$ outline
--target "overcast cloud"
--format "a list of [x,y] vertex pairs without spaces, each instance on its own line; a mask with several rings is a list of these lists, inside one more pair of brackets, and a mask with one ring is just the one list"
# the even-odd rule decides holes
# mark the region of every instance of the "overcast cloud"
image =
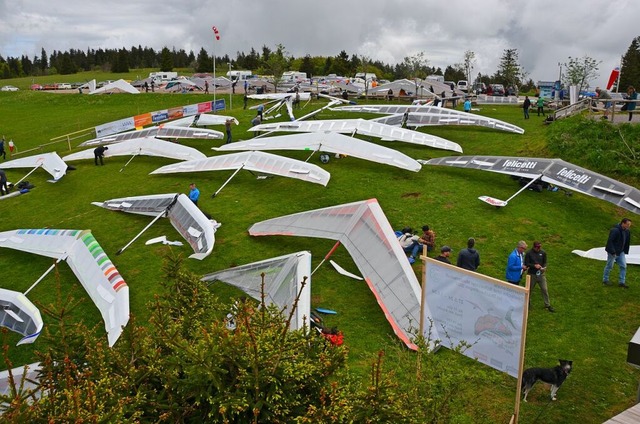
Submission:
[[[588,56],[601,62],[600,76],[592,85],[604,84],[634,38],[640,35],[640,0],[480,0],[470,1],[400,0],[307,1],[281,0],[183,0],[179,1],[117,0],[102,1],[86,0],[0,0],[0,54],[4,57],[39,56],[43,47],[49,55],[55,50],[141,47],[185,49],[197,55],[201,47],[220,56],[227,54],[234,59],[238,50],[247,53],[254,47],[259,53],[263,44],[273,49],[281,43],[292,56],[335,56],[343,50],[352,55],[364,56],[390,64],[400,63],[405,57],[424,52],[431,66],[443,68],[463,61],[464,52],[470,50],[476,53],[476,65],[473,73],[494,74],[505,48],[518,49],[520,63],[534,81],[558,79],[558,62],[568,62],[568,57]],[[212,28],[215,24],[222,39],[214,43]]]

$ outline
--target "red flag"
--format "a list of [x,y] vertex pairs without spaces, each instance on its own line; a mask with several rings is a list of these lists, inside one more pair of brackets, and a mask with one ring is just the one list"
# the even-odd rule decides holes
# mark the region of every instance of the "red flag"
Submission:
[[220,41],[220,37],[218,29],[217,30],[216,26],[213,26],[212,29],[214,33],[216,40]]
[[609,91],[617,79],[620,73],[620,69],[619,67],[615,67],[612,71],[606,88]]

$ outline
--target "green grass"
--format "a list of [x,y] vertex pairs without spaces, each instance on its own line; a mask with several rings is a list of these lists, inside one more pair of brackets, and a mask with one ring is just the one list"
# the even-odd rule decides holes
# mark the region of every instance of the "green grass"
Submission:
[[[314,268],[335,243],[329,240],[282,237],[249,237],[246,230],[251,224],[272,217],[376,197],[393,227],[430,225],[437,233],[437,245],[452,245],[454,257],[470,235],[476,238],[481,257],[480,272],[502,280],[506,258],[518,240],[541,240],[549,256],[548,278],[551,301],[557,311],[554,315],[544,310],[540,293],[536,288],[532,295],[524,366],[554,366],[558,358],[574,360],[574,372],[559,392],[559,401],[549,404],[547,389],[537,385],[521,409],[521,422],[541,421],[571,423],[601,422],[634,404],[639,373],[626,364],[626,346],[638,327],[640,281],[637,267],[631,266],[627,275],[631,290],[601,287],[602,263],[577,257],[570,250],[603,246],[610,226],[631,213],[605,202],[577,194],[523,192],[504,209],[494,209],[476,199],[483,194],[506,199],[520,188],[509,176],[462,169],[424,167],[418,174],[353,158],[333,159],[323,167],[333,175],[327,187],[283,178],[256,179],[250,173],[240,172],[215,200],[210,197],[233,172],[149,176],[150,171],[172,162],[164,158],[137,157],[122,173],[118,172],[129,157],[107,158],[105,167],[96,167],[89,160],[71,163],[77,168],[55,184],[46,183],[49,175],[39,170],[27,178],[37,186],[30,194],[0,202],[0,232],[20,228],[57,228],[90,229],[130,285],[131,311],[141,323],[147,315],[146,303],[163,288],[161,261],[167,246],[145,246],[143,241],[163,234],[177,241],[180,237],[167,221],[160,221],[120,256],[114,254],[149,222],[149,218],[111,212],[89,204],[121,196],[188,191],[188,183],[195,180],[202,192],[200,206],[221,223],[212,255],[203,261],[185,260],[189,270],[199,275],[295,251],[311,250]],[[155,94],[96,96],[22,91],[14,93],[0,92],[0,133],[13,140],[21,151],[48,143],[52,138],[128,116],[212,99],[201,94]],[[326,317],[327,324],[343,329],[350,352],[350,368],[365,377],[376,352],[398,343],[366,284],[340,276],[326,263],[314,275],[312,285],[313,305],[337,310],[339,315]],[[535,114],[526,122],[519,107],[484,105],[479,113],[522,126],[527,133],[518,135],[470,127],[434,127],[427,131],[459,143],[467,154],[550,156],[546,138],[549,130]],[[5,249],[0,250],[1,287],[24,292],[50,264],[52,260]],[[493,422],[507,422],[514,404],[515,379],[504,375],[499,386],[477,387],[477,402],[485,405]],[[103,330],[98,312],[66,265],[58,266],[62,290],[86,301],[70,314]],[[27,296],[41,307],[56,301],[55,276],[49,275]],[[238,94],[229,113],[241,121],[234,129],[234,139],[247,139],[253,111],[241,109],[242,101]],[[451,155],[447,152],[403,143],[374,141],[420,159]],[[33,361],[33,351],[44,347],[38,341],[34,345],[14,347],[20,336],[9,334],[10,357],[15,365]],[[340,247],[332,258],[351,272],[358,272],[345,249]],[[209,149],[223,141],[185,141],[208,155],[216,154]],[[453,366],[483,366],[448,352]],[[50,76],[60,82],[92,79],[91,75]],[[46,148],[65,156],[68,152],[66,141]],[[28,170],[7,170],[10,181],[20,179]],[[357,116],[323,111],[321,119]],[[285,156],[306,160],[307,152],[281,152]],[[187,246],[171,248],[188,257],[190,250]],[[324,101],[308,105],[302,113],[324,105]],[[31,81],[0,81],[23,87]],[[213,287],[223,297],[232,292],[218,286]],[[414,353],[406,352],[403,359],[411,361]],[[386,368],[394,369],[393,360],[386,363]],[[562,157],[573,163],[581,158]],[[101,79],[115,79],[111,73]],[[45,332],[50,318],[45,316]],[[420,265],[413,265],[419,275]]]

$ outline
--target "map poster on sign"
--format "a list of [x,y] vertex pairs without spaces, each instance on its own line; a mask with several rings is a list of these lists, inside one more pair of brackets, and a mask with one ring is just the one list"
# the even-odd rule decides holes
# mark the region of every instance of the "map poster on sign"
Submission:
[[462,341],[473,345],[463,352],[467,356],[517,378],[519,373],[521,350],[523,345],[526,326],[526,308],[528,301],[528,293],[526,288],[515,285],[428,258],[426,258],[423,279],[422,301],[428,305],[435,325],[442,337],[442,342],[445,347],[453,348]]

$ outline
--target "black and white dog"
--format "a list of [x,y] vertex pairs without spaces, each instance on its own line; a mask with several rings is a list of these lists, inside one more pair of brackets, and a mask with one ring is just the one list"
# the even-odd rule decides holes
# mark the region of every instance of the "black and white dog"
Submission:
[[560,386],[561,386],[572,370],[572,361],[559,359],[560,365],[550,368],[531,368],[527,369],[523,372],[521,389],[524,396],[524,401],[526,402],[527,396],[532,387],[538,380],[551,385],[551,400],[556,400],[556,393]]

